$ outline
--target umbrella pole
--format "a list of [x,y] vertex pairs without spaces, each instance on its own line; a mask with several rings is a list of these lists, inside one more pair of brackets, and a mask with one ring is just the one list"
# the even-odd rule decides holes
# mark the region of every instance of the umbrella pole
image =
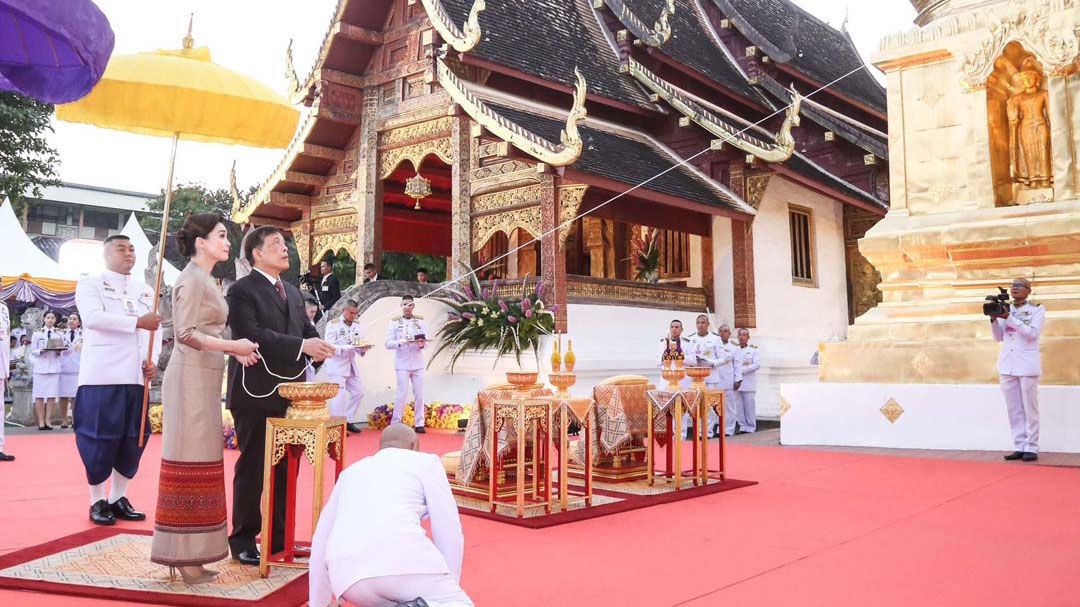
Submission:
[[[151,313],[156,314],[158,310],[160,292],[162,287],[165,257],[165,250],[173,188],[173,178],[179,137],[179,133],[175,133],[172,139],[172,148],[166,188],[164,205],[161,222],[161,232],[158,244],[158,260]],[[144,387],[142,409],[140,419],[139,448],[145,447],[146,442],[146,423],[148,412],[149,391],[151,383],[150,379],[144,379]],[[153,364],[155,330],[151,331],[148,347],[147,364]]]

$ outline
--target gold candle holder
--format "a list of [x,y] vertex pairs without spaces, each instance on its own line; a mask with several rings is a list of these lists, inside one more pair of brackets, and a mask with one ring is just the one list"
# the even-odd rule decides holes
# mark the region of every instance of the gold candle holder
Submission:
[[686,370],[680,365],[677,366],[664,368],[661,373],[663,378],[668,382],[668,389],[672,391],[676,391],[680,390],[680,383],[682,379],[686,377]]

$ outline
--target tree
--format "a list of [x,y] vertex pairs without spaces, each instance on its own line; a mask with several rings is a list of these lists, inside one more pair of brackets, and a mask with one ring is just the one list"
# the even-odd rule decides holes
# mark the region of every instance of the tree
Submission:
[[422,268],[427,270],[430,282],[442,282],[446,280],[446,258],[439,256],[394,252],[384,252],[382,256],[382,266],[380,270],[380,278],[390,280],[415,281],[417,269]]
[[40,197],[42,187],[59,184],[56,169],[60,159],[55,149],[48,144],[46,137],[53,130],[49,121],[54,107],[13,93],[0,92],[0,201],[6,196],[12,200],[17,216],[22,213],[24,196]]

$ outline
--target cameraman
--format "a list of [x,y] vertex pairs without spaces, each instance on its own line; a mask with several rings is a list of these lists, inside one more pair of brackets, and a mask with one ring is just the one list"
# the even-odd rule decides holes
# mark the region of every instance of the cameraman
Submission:
[[998,313],[990,316],[993,335],[996,341],[1003,343],[998,362],[1000,381],[1005,399],[1016,451],[1003,458],[1009,461],[1022,460],[1026,462],[1038,460],[1039,417],[1037,393],[1041,366],[1039,339],[1045,320],[1045,308],[1039,304],[1027,302],[1031,289],[1031,282],[1024,278],[1017,278],[1011,283],[1010,292],[1013,301],[1012,306],[1004,302]]

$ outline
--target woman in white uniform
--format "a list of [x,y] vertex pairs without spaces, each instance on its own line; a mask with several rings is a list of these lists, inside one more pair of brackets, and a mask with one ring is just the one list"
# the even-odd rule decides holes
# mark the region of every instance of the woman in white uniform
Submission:
[[80,369],[82,338],[81,318],[78,313],[72,313],[67,320],[67,327],[62,331],[68,349],[61,354],[60,399],[61,428],[67,429],[71,423],[71,412],[78,386],[78,377]]
[[48,423],[50,410],[49,401],[55,402],[60,395],[61,351],[65,342],[61,331],[56,328],[57,314],[52,311],[47,311],[44,316],[44,328],[34,332],[31,342],[31,354],[33,358],[33,382],[32,395],[35,400],[35,413],[39,430],[53,430]]

